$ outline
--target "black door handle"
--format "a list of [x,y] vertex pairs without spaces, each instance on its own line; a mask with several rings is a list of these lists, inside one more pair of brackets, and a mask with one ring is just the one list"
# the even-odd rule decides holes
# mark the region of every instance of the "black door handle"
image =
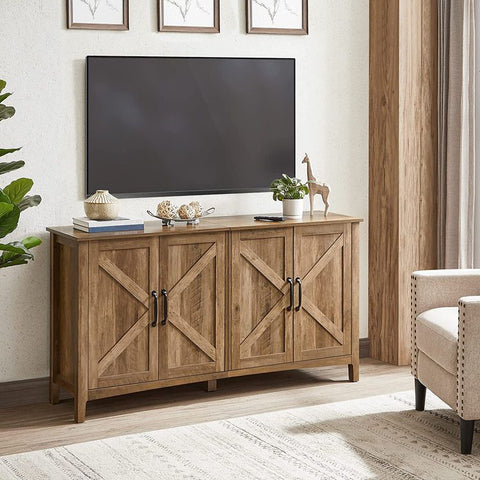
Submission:
[[294,301],[294,283],[292,278],[290,277],[289,277],[285,280],[289,283],[290,287],[290,304],[287,308],[287,311],[291,311],[293,307]]
[[158,295],[156,291],[154,289],[151,293],[151,294],[154,298],[154,319],[151,325],[152,327],[156,327],[157,326],[158,316]]
[[299,311],[302,305],[302,282],[300,278],[301,277],[296,277],[295,281],[299,286],[299,302],[297,307],[295,307],[295,311]]
[[160,291],[164,298],[164,306],[163,304],[164,310],[164,314],[163,319],[161,322],[162,325],[166,325],[166,324],[168,320],[168,301],[167,290],[163,289]]

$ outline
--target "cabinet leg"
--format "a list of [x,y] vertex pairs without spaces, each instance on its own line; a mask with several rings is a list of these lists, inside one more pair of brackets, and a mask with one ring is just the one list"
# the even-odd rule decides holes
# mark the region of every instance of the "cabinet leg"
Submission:
[[208,392],[213,392],[217,390],[217,380],[209,380],[207,381],[206,390]]
[[49,387],[49,400],[50,404],[55,405],[53,404],[58,404],[60,400],[60,389],[58,385],[51,381],[50,380]]
[[349,381],[352,382],[358,382],[359,380],[359,364],[360,363],[356,362],[348,365],[348,371]]
[[76,397],[75,396],[74,403],[74,417],[75,423],[81,423],[85,422],[86,412],[86,408],[87,402],[83,400]]

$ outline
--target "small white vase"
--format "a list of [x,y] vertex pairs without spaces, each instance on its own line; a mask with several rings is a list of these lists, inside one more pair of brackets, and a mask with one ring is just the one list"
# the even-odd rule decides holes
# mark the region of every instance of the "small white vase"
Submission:
[[90,219],[95,220],[112,220],[118,217],[119,209],[119,201],[117,198],[110,194],[108,190],[97,190],[95,194],[94,194],[84,201],[84,208],[86,216]]
[[283,216],[290,218],[302,218],[303,214],[303,199],[285,199],[282,201],[283,207]]

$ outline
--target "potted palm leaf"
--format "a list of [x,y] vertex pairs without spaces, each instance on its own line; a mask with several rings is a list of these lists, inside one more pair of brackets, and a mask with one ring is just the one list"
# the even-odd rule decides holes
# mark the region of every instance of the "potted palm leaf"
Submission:
[[[17,228],[21,212],[30,207],[37,206],[41,201],[41,197],[38,195],[29,196],[28,194],[33,185],[33,181],[28,178],[19,178],[11,182],[6,186],[0,189],[0,240],[11,233]],[[14,241],[7,243],[0,243],[0,268],[10,267],[27,263],[34,258],[30,250],[32,248],[39,245],[42,241],[37,237],[33,236],[29,236],[20,241]],[[6,85],[6,81],[0,80],[0,121],[11,118],[15,113],[14,107],[5,105],[4,102],[12,93],[2,93]],[[24,166],[25,162],[21,160],[7,162],[0,162],[0,175],[6,174]],[[0,158],[18,151],[21,148],[0,148]]]
[[301,218],[303,213],[303,198],[309,193],[309,189],[307,183],[303,183],[300,179],[283,174],[282,173],[282,177],[273,181],[270,186],[270,189],[273,193],[273,199],[276,200],[282,201],[283,211],[283,216],[293,218]]

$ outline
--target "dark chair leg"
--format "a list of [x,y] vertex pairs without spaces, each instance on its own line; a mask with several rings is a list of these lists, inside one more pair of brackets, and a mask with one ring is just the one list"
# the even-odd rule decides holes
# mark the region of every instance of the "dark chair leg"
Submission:
[[415,409],[418,411],[424,411],[425,407],[426,392],[426,388],[419,380],[415,378]]
[[468,420],[460,419],[461,441],[461,454],[471,454],[474,430],[474,426],[475,420]]

